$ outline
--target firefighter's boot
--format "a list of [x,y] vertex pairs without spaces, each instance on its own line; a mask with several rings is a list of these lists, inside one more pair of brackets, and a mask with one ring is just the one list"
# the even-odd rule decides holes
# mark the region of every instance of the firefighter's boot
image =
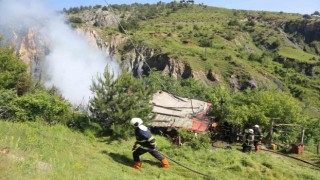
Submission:
[[135,162],[134,166],[132,167],[135,169],[140,169],[142,166],[142,162]]
[[165,159],[164,159],[160,162],[162,163],[162,167],[165,168],[169,168],[170,167],[169,162]]

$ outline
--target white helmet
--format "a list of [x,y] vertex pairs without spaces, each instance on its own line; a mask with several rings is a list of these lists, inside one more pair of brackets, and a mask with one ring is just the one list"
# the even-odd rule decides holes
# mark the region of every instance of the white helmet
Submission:
[[249,129],[249,133],[253,133],[255,131],[253,129]]
[[259,128],[259,125],[256,125],[253,127],[258,128]]
[[143,122],[141,118],[132,118],[130,121],[130,125],[135,126],[136,126],[136,127],[141,125]]

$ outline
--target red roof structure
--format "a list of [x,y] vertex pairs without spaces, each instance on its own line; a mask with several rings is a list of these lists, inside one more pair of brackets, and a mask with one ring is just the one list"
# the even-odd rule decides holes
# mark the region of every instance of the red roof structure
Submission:
[[192,131],[199,132],[204,132],[208,129],[211,124],[210,118],[206,115],[212,108],[212,104],[202,101],[194,99],[186,98],[181,97],[170,94],[166,92],[161,91],[154,94],[151,102],[153,105],[153,111],[156,115],[154,119],[149,123],[153,127],[180,128]]

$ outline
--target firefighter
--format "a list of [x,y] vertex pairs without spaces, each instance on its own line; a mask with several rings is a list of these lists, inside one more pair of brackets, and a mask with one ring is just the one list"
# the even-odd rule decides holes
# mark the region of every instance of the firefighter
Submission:
[[254,139],[254,131],[253,129],[249,129],[248,132],[249,133],[246,133],[243,145],[242,144],[243,150],[243,152],[250,152],[252,148],[252,146]]
[[148,152],[162,163],[162,167],[167,168],[171,167],[170,166],[168,162],[165,158],[160,155],[156,148],[156,141],[154,137],[152,135],[150,131],[147,127],[143,125],[143,121],[139,118],[133,118],[130,120],[130,124],[135,127],[135,131],[136,141],[133,147],[133,158],[135,163],[134,164],[133,168],[136,169],[140,169],[142,164],[141,160],[140,159],[140,155],[144,154]]
[[256,153],[258,151],[259,151],[262,138],[262,132],[259,128],[259,125],[255,125],[254,128],[254,145]]

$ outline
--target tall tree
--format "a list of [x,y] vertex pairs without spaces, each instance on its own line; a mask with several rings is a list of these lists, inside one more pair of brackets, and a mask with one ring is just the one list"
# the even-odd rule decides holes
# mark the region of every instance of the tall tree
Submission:
[[150,99],[152,94],[151,90],[144,85],[141,79],[137,79],[133,77],[131,73],[124,70],[116,79],[113,73],[111,73],[106,69],[102,77],[98,77],[96,81],[94,81],[91,87],[91,91],[94,93],[94,97],[90,101],[90,110],[97,123],[106,131],[110,130],[113,125],[120,126],[124,129],[128,126],[128,122],[131,118],[135,117],[139,117],[146,121],[150,120],[152,118],[151,114],[152,108],[149,104]]

